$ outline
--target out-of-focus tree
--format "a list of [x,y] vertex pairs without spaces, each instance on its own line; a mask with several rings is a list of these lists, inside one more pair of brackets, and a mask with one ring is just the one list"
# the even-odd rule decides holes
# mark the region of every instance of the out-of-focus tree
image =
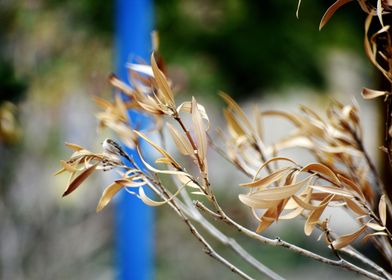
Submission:
[[300,22],[295,18],[296,1],[285,0],[281,1],[244,1],[238,0],[222,1],[200,0],[157,0],[157,27],[161,36],[161,51],[171,64],[180,64],[187,69],[191,91],[204,94],[206,88],[214,92],[223,85],[225,90],[240,98],[251,94],[260,89],[280,88],[295,85],[311,86],[320,89],[325,86],[324,57],[328,48],[339,47],[358,51],[362,43],[360,30],[355,28],[361,21],[360,9],[356,7],[345,10],[344,16],[336,15],[337,24],[322,33],[318,32],[317,27],[323,11],[327,9],[330,1],[304,1],[300,13]]

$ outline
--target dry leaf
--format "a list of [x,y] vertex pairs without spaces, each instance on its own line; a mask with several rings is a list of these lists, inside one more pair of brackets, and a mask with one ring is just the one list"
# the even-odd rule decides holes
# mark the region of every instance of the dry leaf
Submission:
[[332,242],[332,247],[333,245],[334,249],[338,250],[350,244],[354,241],[366,230],[366,226],[362,226],[362,227],[353,233],[341,236]]
[[363,98],[366,99],[372,99],[389,94],[388,91],[382,91],[376,90],[365,88],[363,88],[361,93]]
[[248,194],[248,196],[255,198],[253,199],[266,200],[278,200],[285,199],[290,197],[296,193],[303,187],[308,184],[310,180],[313,176],[310,176],[297,183],[280,187],[271,188],[258,191]]
[[196,99],[193,96],[192,101],[192,118],[193,128],[196,136],[198,147],[198,151],[201,162],[204,164],[206,158],[207,150],[207,137],[202,118],[197,105]]
[[191,187],[191,188],[200,189],[200,186],[196,183],[195,183],[194,179],[192,179],[188,173],[187,175],[181,174],[177,174],[177,177],[178,179],[181,183],[183,185]]
[[387,236],[389,235],[385,232],[373,232],[375,233],[368,234],[364,236],[362,240],[365,241],[371,237],[378,236]]
[[247,135],[246,134],[246,133],[239,123],[237,121],[231,111],[224,109],[224,116],[228,125],[229,131],[232,135],[235,138],[239,138]]
[[369,222],[365,224],[367,225],[365,226],[367,226],[372,229],[376,231],[384,231],[386,229],[385,226],[381,226],[378,224]]
[[276,161],[288,161],[293,164],[296,165],[296,163],[292,160],[286,157],[274,157],[264,162],[258,169],[256,173],[253,178],[253,182],[254,180],[255,182],[256,178],[263,168],[269,164]]
[[381,26],[385,27],[384,26],[382,14],[383,14],[382,0],[377,0],[377,4],[376,11],[378,17],[381,24]]
[[307,202],[298,197],[299,196],[294,195],[293,197],[292,195],[293,200],[302,208],[309,210],[313,210],[317,208],[319,206],[317,206],[310,204]]
[[322,18],[319,26],[319,30],[321,30],[330,19],[337,10],[344,5],[352,1],[353,0],[337,0],[336,2],[329,7],[325,13]]
[[344,198],[345,201],[347,205],[347,207],[351,209],[352,211],[361,216],[369,214],[367,212],[355,202],[352,200],[348,198]]
[[138,148],[137,146],[137,150],[139,154],[140,159],[147,169],[155,173],[161,174],[176,175],[188,175],[188,174],[182,171],[172,170],[162,170],[155,168],[152,166],[145,160],[140,152],[139,146]]
[[307,220],[305,224],[304,231],[307,236],[309,236],[312,232],[314,228],[320,217],[324,211],[328,204],[332,199],[334,196],[335,195],[331,194],[324,198],[324,199],[317,208],[312,211],[309,215]]
[[339,174],[337,175],[339,179],[340,180],[346,185],[358,194],[359,194],[362,199],[365,199],[365,197],[362,191],[358,185],[351,180],[342,175]]
[[178,150],[184,155],[194,155],[194,152],[191,144],[190,144],[188,139],[182,134],[175,129],[174,126],[169,123],[167,123],[167,125],[169,129],[169,131],[175,143]]
[[139,188],[139,193],[138,197],[147,205],[150,206],[154,206],[154,207],[163,205],[169,202],[176,197],[179,193],[185,186],[183,186],[177,190],[175,194],[174,194],[169,198],[165,199],[162,201],[156,201],[149,198],[142,187]]
[[309,187],[313,189],[314,190],[326,193],[338,195],[343,197],[352,198],[353,196],[352,194],[347,191],[343,190],[343,189],[332,186],[324,186],[310,185]]
[[287,203],[288,199],[283,199],[285,200],[281,200],[276,207],[269,208],[263,215],[260,220],[260,223],[256,230],[257,233],[259,233],[263,231],[269,227],[273,222],[278,220],[280,214],[284,208],[285,204]]
[[159,152],[164,156],[170,160],[173,165],[177,168],[180,168],[180,166],[174,159],[171,155],[162,148],[160,147],[151,140],[144,134],[143,133],[136,130],[133,131],[138,135],[138,136],[142,138],[146,141],[151,145]]
[[252,208],[260,209],[264,209],[274,207],[282,200],[262,200],[258,198],[256,198],[250,195],[239,194],[239,200],[244,204]]
[[162,92],[164,97],[164,102],[169,106],[173,108],[175,108],[175,103],[172,91],[167,80],[165,76],[160,69],[159,69],[155,59],[154,53],[152,53],[151,58],[151,65],[154,76],[156,81],[159,88]]
[[77,151],[84,150],[84,148],[76,144],[70,143],[65,143],[65,147],[66,146],[72,150]]
[[75,189],[79,187],[81,183],[89,177],[95,170],[98,164],[99,163],[95,163],[95,164],[84,170],[75,178],[74,178],[65,191],[62,196],[66,196],[73,192]]
[[219,92],[219,94],[224,100],[228,105],[229,109],[233,110],[236,114],[241,120],[248,128],[249,130],[253,131],[253,127],[249,121],[247,117],[241,108],[230,96],[223,92]]
[[129,96],[133,96],[133,92],[132,88],[131,88],[125,83],[118,79],[116,75],[112,74],[109,77],[109,82],[111,85]]
[[248,183],[244,183],[240,184],[240,186],[245,187],[250,187],[252,188],[257,187],[261,189],[265,188],[269,185],[279,180],[285,175],[286,175],[289,170],[293,170],[293,168],[291,167],[286,167],[279,169],[264,177],[254,181]]
[[305,172],[308,171],[313,171],[321,174],[324,175],[332,180],[334,183],[339,184],[340,184],[340,181],[336,175],[330,168],[323,164],[319,163],[313,163],[306,166],[301,170]]
[[96,211],[97,212],[101,211],[104,207],[106,207],[109,202],[110,202],[114,195],[124,187],[123,185],[118,182],[115,182],[110,185],[104,190],[100,199],[97,206]]
[[379,212],[379,216],[383,225],[385,226],[386,224],[386,208],[385,195],[383,194],[380,199],[378,208]]
[[[183,112],[190,113],[192,112],[192,102],[188,101],[185,101],[187,102],[183,102],[179,107],[178,105],[177,112],[179,113]],[[207,121],[208,125],[207,127],[209,127],[209,119],[204,106],[200,104],[197,104],[198,109],[203,119],[204,119]]]

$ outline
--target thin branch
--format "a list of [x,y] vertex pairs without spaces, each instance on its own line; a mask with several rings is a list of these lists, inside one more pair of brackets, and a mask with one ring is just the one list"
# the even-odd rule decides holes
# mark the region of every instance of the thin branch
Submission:
[[[387,280],[392,280],[392,277],[387,271],[377,264],[370,259],[366,257],[350,245],[348,245],[348,246],[338,250],[340,251],[338,252],[343,252],[347,254],[351,257],[365,264],[376,271],[379,275],[385,276]],[[321,232],[325,232],[324,231],[320,226],[318,223],[315,228]],[[333,239],[337,238],[336,234],[329,232],[329,234]],[[305,218],[307,217],[302,214],[301,213],[301,217]]]
[[[367,277],[371,279],[386,279],[373,273],[367,271],[343,259],[338,260],[338,261],[327,258],[302,248],[285,241],[281,240],[280,238],[272,239],[267,238],[256,233],[248,229],[237,223],[227,216],[219,204],[214,194],[210,189],[210,184],[206,176],[204,176],[204,180],[206,184],[205,187],[210,195],[210,200],[216,210],[218,215],[220,215],[222,220],[228,224],[235,227],[238,230],[246,235],[263,243],[264,244],[283,247],[301,255],[312,258],[320,262],[344,268],[351,271],[358,273]],[[186,134],[193,148],[197,148],[192,137],[179,116],[174,116],[175,120],[179,123],[181,127]],[[203,173],[202,165],[197,153],[196,152],[196,156],[198,160],[197,162],[200,172]]]
[[193,202],[196,207],[204,212],[206,212],[212,216],[216,218],[220,218],[221,216],[210,209],[201,202],[197,200]]
[[354,130],[349,126],[349,131],[357,145],[359,150],[362,152],[368,165],[375,180],[376,186],[381,192],[385,194],[387,209],[388,209],[389,216],[392,217],[392,204],[388,195],[387,189],[386,188],[382,181],[380,176],[374,164],[365,148],[362,140]]
[[366,257],[358,251],[353,248],[354,247],[349,246],[341,249],[339,250],[342,252],[343,252],[353,258],[360,261],[365,264],[374,269],[378,274],[383,275],[386,279],[391,280],[392,280],[392,276],[385,270],[377,264],[368,258]]
[[[244,272],[235,266],[222,256],[216,252],[213,248],[207,241],[199,232],[188,218],[176,204],[173,200],[168,203],[174,210],[182,219],[188,227],[193,236],[204,246],[204,252],[208,255],[221,263],[230,269],[234,273],[241,277],[241,278],[249,280],[253,280],[253,278],[248,275]],[[153,184],[147,181],[148,186],[158,195],[164,198],[167,196],[161,193],[163,192],[158,191]],[[162,187],[161,191],[164,189]]]
[[258,234],[248,229],[237,223],[227,216],[225,216],[221,219],[228,224],[234,227],[239,231],[243,233],[249,237],[254,239],[264,244],[273,246],[278,247],[282,247],[287,249],[293,252],[313,259],[320,262],[331,265],[343,268],[357,273],[365,276],[371,279],[378,279],[376,280],[387,279],[367,271],[343,259],[339,260],[333,260],[322,256],[292,244],[283,240],[279,238],[271,239]]
[[219,216],[200,202],[192,203],[191,199],[186,191],[183,191],[180,193],[184,200],[186,205],[182,205],[181,200],[176,202],[183,206],[180,207],[187,212],[189,217],[201,225],[209,234],[217,239],[222,243],[230,247],[234,251],[245,261],[251,265],[260,272],[271,279],[278,280],[283,280],[283,278],[275,272],[257,260],[242,247],[238,243],[235,239],[227,237],[227,236],[208,221],[195,207],[195,205],[202,208],[204,211],[208,211],[209,214],[215,216],[217,219]]

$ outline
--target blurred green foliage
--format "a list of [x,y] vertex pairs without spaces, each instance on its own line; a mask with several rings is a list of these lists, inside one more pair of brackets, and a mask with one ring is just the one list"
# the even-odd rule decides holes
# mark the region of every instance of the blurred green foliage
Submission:
[[45,0],[47,8],[51,9],[60,8],[66,10],[71,17],[76,26],[82,27],[84,29],[89,33],[95,36],[110,36],[113,34],[114,26],[114,1],[105,1],[83,0]]
[[[161,43],[160,48],[169,65],[178,65],[186,73],[187,81],[186,91],[191,94],[204,95],[214,94],[219,88],[238,98],[266,89],[280,89],[290,85],[309,86],[322,90],[325,86],[323,63],[326,49],[333,47],[340,47],[353,50],[361,50],[362,28],[357,27],[362,24],[362,16],[357,5],[349,5],[338,12],[322,32],[318,32],[318,24],[323,14],[333,1],[303,1],[299,21],[295,16],[297,1],[289,0],[272,1],[242,0],[215,1],[211,0],[156,0],[156,27],[160,34]],[[86,33],[107,38],[113,35],[114,25],[114,5],[112,1],[72,0],[42,0],[44,9],[64,9],[76,29],[82,28]],[[3,9],[1,33],[10,29],[10,23],[17,13],[17,9]],[[19,88],[7,75],[1,75],[7,82]],[[0,63],[0,71],[4,71],[4,63]]]
[[0,28],[0,104],[5,101],[16,101],[20,99],[27,85],[25,81],[18,77],[12,64],[7,56],[6,51],[4,48],[5,42],[9,33],[12,32],[16,17],[17,17],[17,6],[12,4],[8,4],[0,3],[0,17],[1,21]]
[[[249,1],[233,0],[225,1],[203,0],[157,0],[157,25],[161,38],[161,50],[170,63],[184,64],[190,68],[192,88],[199,93],[205,91],[206,79],[209,83],[209,91],[220,89],[228,91],[238,99],[259,89],[277,89],[290,85],[305,85],[321,89],[326,85],[323,75],[323,59],[325,48],[340,47],[354,50],[361,49],[362,16],[357,6],[353,5],[338,12],[322,32],[318,32],[318,25],[323,14],[334,1],[303,1],[299,21],[295,16],[297,1],[290,0],[270,1]],[[200,59],[205,60],[198,66]],[[191,71],[194,67],[198,71]]]

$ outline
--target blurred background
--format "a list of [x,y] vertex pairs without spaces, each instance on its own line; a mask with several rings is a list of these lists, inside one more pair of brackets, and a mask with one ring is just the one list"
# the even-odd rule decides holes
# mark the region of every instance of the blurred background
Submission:
[[[96,95],[110,99],[111,90],[107,82],[108,75],[114,71],[114,5],[113,1],[75,0],[31,0],[22,1],[0,0],[0,279],[114,279],[116,275],[115,267],[113,207],[109,207],[99,214],[94,213],[102,189],[111,180],[106,176],[95,175],[72,196],[61,199],[67,180],[66,176],[52,177],[61,160],[71,155],[62,143],[72,142],[96,151],[107,134],[97,133],[94,115],[98,110],[91,98]],[[193,95],[208,108],[214,126],[221,126],[223,121],[220,112],[223,105],[217,94],[220,89],[235,97],[246,109],[257,103],[260,107],[295,111],[300,103],[318,110],[325,108],[331,96],[337,97],[344,102],[350,102],[355,97],[360,104],[366,133],[373,136],[365,141],[374,157],[379,142],[376,136],[378,118],[376,108],[369,102],[364,104],[360,100],[360,89],[364,86],[372,87],[376,82],[376,77],[364,54],[362,46],[364,16],[354,3],[343,7],[320,33],[317,26],[324,12],[333,1],[303,1],[299,21],[295,16],[297,0],[230,0],[226,1],[206,0],[156,0],[155,5],[155,24],[160,36],[160,52],[166,60],[169,76],[174,82],[180,99],[186,99]],[[155,242],[155,279],[237,279],[226,268],[213,261],[202,252],[200,244],[192,238],[187,229],[167,206],[157,208]],[[238,236],[239,241],[270,267],[290,279],[314,279],[316,272],[320,279],[347,279],[353,276],[276,248],[261,247]],[[241,176],[224,173],[225,168],[216,168],[211,177],[224,207],[230,205],[229,213],[249,227],[254,226],[251,216],[237,199],[238,190],[233,182],[241,182]],[[277,235],[307,248],[313,245],[303,236],[302,223],[276,225],[266,234],[273,237]],[[270,141],[281,132],[271,126],[266,141]],[[212,153],[210,167],[223,165]],[[213,243],[218,251],[230,254],[222,245]],[[233,256],[236,264],[245,265]]]

